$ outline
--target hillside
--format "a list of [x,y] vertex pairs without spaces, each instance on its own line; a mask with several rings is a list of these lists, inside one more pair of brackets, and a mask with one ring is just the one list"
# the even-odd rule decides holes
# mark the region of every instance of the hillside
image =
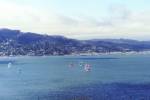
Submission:
[[137,51],[141,51],[150,50],[150,42],[148,41],[140,41],[124,39],[105,39],[85,40],[79,40],[71,39],[61,36],[54,36],[42,35],[34,33],[29,32],[25,33],[18,30],[2,29],[0,29],[0,56],[19,55],[31,55],[35,56],[50,55],[63,55],[75,53],[75,54],[84,53],[90,53],[97,52],[95,53],[112,52],[122,52]]

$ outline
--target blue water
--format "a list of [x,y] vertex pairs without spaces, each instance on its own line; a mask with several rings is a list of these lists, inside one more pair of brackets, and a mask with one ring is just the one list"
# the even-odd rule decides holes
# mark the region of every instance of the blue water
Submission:
[[[1,57],[0,60],[0,100],[142,100],[149,100],[150,98],[150,58],[150,54],[144,55],[140,54],[122,55],[116,54],[111,55],[89,56],[61,56],[39,57]],[[89,72],[85,72],[83,66],[79,66],[80,62],[91,64],[93,69]],[[8,69],[8,63],[11,62],[12,66]],[[71,63],[75,65],[72,67],[67,66]]]

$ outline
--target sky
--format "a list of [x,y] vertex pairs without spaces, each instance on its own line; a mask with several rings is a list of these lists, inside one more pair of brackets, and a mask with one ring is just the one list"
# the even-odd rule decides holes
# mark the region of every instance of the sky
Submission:
[[56,35],[62,35],[70,38],[81,39],[85,39],[118,38],[136,39],[141,40],[150,40],[150,4],[150,0],[0,0],[0,28],[4,28],[15,29],[20,30],[24,32],[33,32],[41,34]]

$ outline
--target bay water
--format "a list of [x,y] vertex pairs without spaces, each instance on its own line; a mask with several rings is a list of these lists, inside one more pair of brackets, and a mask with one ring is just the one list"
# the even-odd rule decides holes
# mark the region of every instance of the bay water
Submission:
[[[150,54],[132,54],[128,55],[122,54],[107,54],[109,55],[89,56],[54,56],[32,57],[27,56],[15,57],[1,57],[0,60],[0,100],[122,100],[130,100],[134,99],[144,98],[144,100],[148,100],[150,91]],[[84,64],[91,64],[91,71],[87,72],[84,69]],[[12,66],[7,67],[10,62]],[[72,66],[70,67],[70,63]]]

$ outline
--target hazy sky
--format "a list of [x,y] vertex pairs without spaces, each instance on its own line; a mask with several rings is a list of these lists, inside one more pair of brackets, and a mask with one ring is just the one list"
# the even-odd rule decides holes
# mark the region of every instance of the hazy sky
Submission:
[[35,32],[43,34],[56,35],[63,35],[68,37],[80,39],[103,38],[127,38],[145,40],[150,40],[150,0],[0,0],[0,28],[4,28],[17,29],[21,30],[25,32],[29,31],[30,32]]

